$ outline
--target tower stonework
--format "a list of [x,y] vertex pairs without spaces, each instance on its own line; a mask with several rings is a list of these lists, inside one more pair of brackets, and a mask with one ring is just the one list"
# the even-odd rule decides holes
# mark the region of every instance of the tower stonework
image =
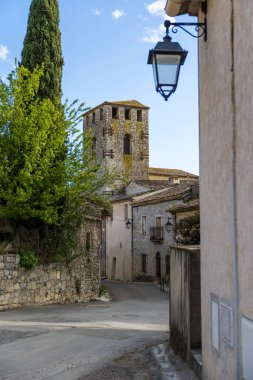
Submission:
[[83,123],[84,131],[91,129],[94,135],[93,142],[93,148],[97,158],[102,161],[102,166],[108,170],[116,170],[121,178],[118,184],[125,184],[131,180],[144,180],[148,179],[149,158],[149,121],[148,114],[149,108],[135,100],[128,101],[105,102],[84,113],[83,118]]

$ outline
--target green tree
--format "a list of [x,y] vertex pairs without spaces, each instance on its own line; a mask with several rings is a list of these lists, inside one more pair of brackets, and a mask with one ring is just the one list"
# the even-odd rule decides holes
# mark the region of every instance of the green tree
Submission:
[[37,96],[40,82],[43,75],[43,68],[37,68],[32,72],[21,66],[16,73],[9,76],[9,85],[0,81],[0,132],[1,136],[0,143],[0,218],[23,219],[38,218],[47,223],[55,223],[58,218],[58,214],[61,201],[65,194],[65,187],[66,173],[65,162],[57,159],[62,151],[67,137],[68,123],[61,107],[47,99],[40,100]]
[[54,101],[55,98],[59,100],[62,94],[61,86],[63,62],[61,46],[61,34],[59,28],[59,11],[58,0],[33,0],[30,7],[27,29],[26,35],[24,40],[21,63],[22,65],[31,70],[44,64],[44,74],[40,81],[38,95],[41,99],[48,98]]
[[[105,185],[113,182],[114,177],[107,173],[101,174],[101,166],[92,152],[92,133],[88,131],[85,135],[77,131],[84,110],[84,103],[76,107],[76,101],[70,105],[58,106],[60,102],[54,103],[49,99],[41,99],[37,97],[40,81],[43,75],[43,68],[36,68],[31,72],[22,66],[18,70],[10,75],[8,85],[0,80],[0,208],[0,219],[6,218],[10,220],[14,230],[15,239],[19,241],[19,248],[29,240],[29,230],[35,228],[36,236],[45,241],[37,246],[25,246],[34,249],[37,253],[43,251],[47,257],[54,253],[67,256],[73,252],[81,225],[86,215],[93,213],[98,209],[109,209],[109,201],[101,195],[101,190]],[[58,160],[64,147],[64,160]]]

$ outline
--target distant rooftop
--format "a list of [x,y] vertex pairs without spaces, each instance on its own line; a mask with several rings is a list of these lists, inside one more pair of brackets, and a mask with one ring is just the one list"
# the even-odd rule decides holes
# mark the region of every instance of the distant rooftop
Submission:
[[123,106],[140,109],[148,109],[150,108],[146,106],[136,100],[124,100],[120,101],[106,101],[89,110],[82,115],[85,116],[92,112],[93,112],[97,109],[101,108],[106,105],[117,106]]
[[134,198],[133,206],[147,204],[165,202],[169,200],[177,199],[182,197],[188,194],[190,190],[191,192],[191,187],[198,183],[197,182],[196,180],[195,182],[191,181],[189,182],[185,181],[185,182],[180,184],[176,184],[167,188],[161,189],[150,193],[146,193]]
[[170,186],[167,180],[133,180],[135,181],[130,181],[151,190],[155,190],[169,187]]
[[150,193],[159,190],[165,189],[170,187],[173,185],[169,185],[168,181],[160,180],[131,180],[126,187],[130,185],[132,183],[136,184],[146,189],[146,191],[144,190],[140,190],[140,192],[130,194],[126,194],[124,190],[121,193],[113,195],[110,199],[112,202],[117,201],[125,200],[126,199],[130,199],[138,195],[146,193]]
[[149,171],[148,171],[150,175],[154,174],[159,175],[165,175],[168,177],[172,177],[176,176],[181,177],[185,177],[198,178],[198,175],[193,174],[182,170],[177,169],[159,168],[149,167]]

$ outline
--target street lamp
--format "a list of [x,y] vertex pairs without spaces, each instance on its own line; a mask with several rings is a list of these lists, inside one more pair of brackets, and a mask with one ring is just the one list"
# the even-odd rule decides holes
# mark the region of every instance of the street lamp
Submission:
[[128,218],[125,224],[126,228],[129,229],[130,229],[132,223],[133,222],[129,219]]
[[171,221],[172,220],[169,216],[168,219],[166,223],[165,224],[165,228],[168,233],[170,233],[172,229],[173,225]]
[[[172,42],[169,33],[169,28],[172,27],[172,32],[177,34],[177,28],[180,28],[193,37],[198,38],[204,36],[205,42],[207,38],[206,17],[203,23],[172,23],[168,20],[165,21],[164,25],[166,29],[166,34],[162,42],[158,42],[154,49],[149,51],[148,64],[152,64],[156,91],[162,95],[166,102],[170,95],[176,91],[179,76],[180,68],[184,63],[188,52],[182,49],[178,42]],[[195,31],[198,35],[195,35],[185,29],[186,26],[195,27]]]
[[156,91],[162,95],[166,102],[170,95],[176,91],[180,69],[180,66],[183,65],[188,52],[182,49],[178,42],[171,42],[171,38],[168,33],[169,27],[166,27],[166,34],[162,42],[158,42],[154,49],[150,50],[148,58],[148,64],[152,64]]

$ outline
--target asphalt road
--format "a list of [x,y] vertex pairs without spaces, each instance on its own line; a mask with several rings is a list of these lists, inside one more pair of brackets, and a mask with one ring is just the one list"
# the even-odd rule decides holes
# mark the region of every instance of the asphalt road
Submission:
[[74,304],[41,306],[17,309],[0,313],[0,380],[33,380],[50,379],[58,380],[97,379],[148,379],[144,375],[144,369],[150,365],[147,349],[153,345],[164,342],[168,337],[168,294],[160,292],[159,288],[150,284],[122,283],[118,282],[106,282],[113,300],[109,302],[95,301],[86,304],[80,303]]

